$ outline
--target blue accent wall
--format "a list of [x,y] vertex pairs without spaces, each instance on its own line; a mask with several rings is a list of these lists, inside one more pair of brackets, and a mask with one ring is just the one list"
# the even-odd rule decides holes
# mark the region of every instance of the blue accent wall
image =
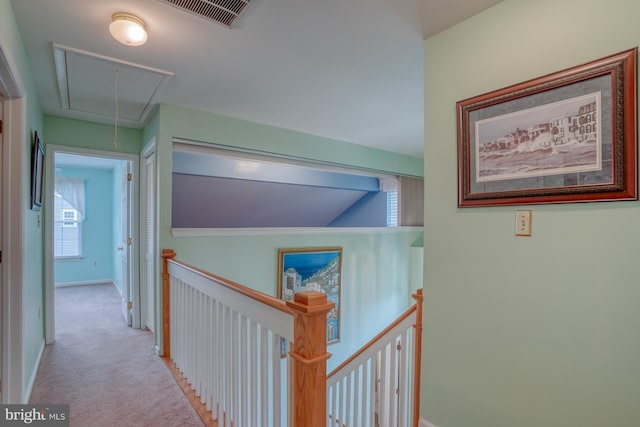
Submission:
[[387,193],[381,191],[379,192],[369,192],[328,225],[331,227],[386,227],[387,203]]
[[67,167],[62,167],[56,172],[56,176],[65,176],[85,179],[85,219],[83,223],[82,251],[83,255],[81,259],[58,261],[54,262],[54,279],[56,284],[81,282],[110,281],[114,278],[113,267],[114,263],[112,250],[114,246],[113,237],[113,170]]

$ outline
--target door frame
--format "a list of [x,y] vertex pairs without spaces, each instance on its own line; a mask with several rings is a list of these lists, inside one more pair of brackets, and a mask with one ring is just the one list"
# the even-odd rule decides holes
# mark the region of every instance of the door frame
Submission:
[[[129,296],[133,304],[132,313],[132,328],[140,328],[140,292],[139,269],[139,251],[135,248],[139,241],[138,217],[139,211],[139,155],[135,154],[47,144],[45,159],[45,185],[44,200],[45,206],[53,206],[53,189],[55,177],[55,154],[60,153],[109,158],[120,160],[129,161],[131,165],[133,175],[132,186],[132,196],[129,201],[132,218],[131,227],[132,246],[129,267],[130,271],[129,275],[130,279]],[[55,299],[53,237],[53,209],[45,209],[45,241],[44,245],[45,259],[45,335],[47,344],[55,343]]]
[[4,97],[3,107],[2,164],[2,209],[0,247],[3,253],[1,278],[0,282],[2,327],[0,343],[2,350],[2,356],[0,364],[2,403],[23,403],[23,391],[22,310],[24,242],[23,224],[26,201],[26,184],[23,178],[26,165],[26,143],[28,136],[26,126],[26,93],[15,62],[11,56],[6,42],[0,33],[0,89]]
[[[113,236],[121,238],[119,242],[114,242],[114,246],[118,245],[118,251],[123,250],[123,253],[115,253],[114,262],[114,267],[118,264],[116,258],[120,256],[122,269],[119,284],[119,289],[122,300],[122,306],[121,306],[123,317],[127,326],[133,326],[133,318],[136,311],[129,307],[129,302],[133,303],[134,298],[132,284],[133,280],[132,269],[133,240],[129,240],[133,237],[133,227],[132,223],[133,219],[131,210],[131,202],[133,198],[133,183],[129,176],[133,177],[132,161],[123,161],[123,167],[116,169],[120,176],[121,181],[114,179],[114,212],[120,212],[121,216],[122,227],[118,237],[113,229]],[[119,182],[119,192],[115,184]],[[124,198],[127,204],[121,203]]]

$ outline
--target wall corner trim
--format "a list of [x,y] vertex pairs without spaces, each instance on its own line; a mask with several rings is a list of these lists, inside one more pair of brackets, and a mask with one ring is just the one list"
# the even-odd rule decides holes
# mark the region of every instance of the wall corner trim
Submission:
[[33,367],[30,374],[28,383],[26,385],[24,395],[22,398],[22,404],[28,404],[35,384],[37,374],[39,370],[39,367],[41,363],[45,348],[45,341],[43,337],[40,348],[36,362]]
[[9,45],[1,33],[0,34],[0,90],[6,99],[12,99],[25,97],[26,93],[15,62],[9,51]]

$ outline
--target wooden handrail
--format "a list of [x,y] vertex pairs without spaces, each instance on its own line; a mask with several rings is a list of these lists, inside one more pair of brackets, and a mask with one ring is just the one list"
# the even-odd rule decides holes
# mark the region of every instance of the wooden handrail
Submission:
[[169,263],[173,263],[202,276],[213,280],[218,284],[280,311],[293,315],[294,313],[286,304],[285,302],[263,293],[252,289],[216,275],[181,261],[175,260],[176,252],[171,249],[163,249],[161,254],[163,259],[163,270],[162,275],[163,285],[162,289],[163,329],[163,357],[171,358],[170,349],[170,284]]
[[217,283],[225,287],[280,311],[293,315],[293,311],[286,305],[285,301],[281,300],[269,295],[229,280],[186,263],[172,258],[169,262],[180,266],[195,273],[213,280]]
[[399,317],[382,331],[369,341],[345,361],[327,375],[327,381],[328,381],[373,346],[388,333],[399,325],[415,312],[415,320],[412,326],[415,330],[414,352],[413,393],[412,411],[413,411],[412,427],[418,427],[420,419],[420,388],[422,337],[422,315],[423,291],[420,289],[412,296],[416,302]]
[[327,380],[328,380],[346,366],[376,343],[382,337],[412,314],[416,309],[416,305],[414,304],[392,323],[388,326],[382,331],[364,345],[351,356],[343,362],[337,367],[333,370],[327,375]]

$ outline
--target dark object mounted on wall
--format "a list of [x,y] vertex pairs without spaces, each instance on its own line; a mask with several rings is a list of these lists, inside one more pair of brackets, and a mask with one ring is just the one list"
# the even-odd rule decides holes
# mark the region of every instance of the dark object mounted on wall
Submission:
[[38,136],[37,130],[34,134],[34,140],[32,148],[31,165],[31,210],[40,210],[42,203],[43,179],[44,153],[44,147]]
[[637,47],[601,59],[458,102],[458,207],[610,201],[638,200],[637,175]]

